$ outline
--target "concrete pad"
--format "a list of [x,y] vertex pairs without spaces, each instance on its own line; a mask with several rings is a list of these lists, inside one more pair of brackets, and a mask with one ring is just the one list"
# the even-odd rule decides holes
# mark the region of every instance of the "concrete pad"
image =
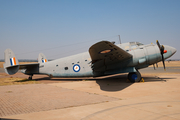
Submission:
[[[145,81],[144,83],[128,83],[123,80],[115,79],[105,80],[87,81],[82,81],[67,83],[56,83],[48,84],[54,86],[81,91],[84,91],[90,93],[94,93],[107,96],[123,99],[131,98],[136,97],[146,96],[165,93],[172,91],[179,91],[180,79],[180,75],[176,75],[177,77],[177,78],[173,76],[169,75],[170,76],[151,77],[149,80],[149,78],[145,78],[144,77]],[[155,80],[150,80],[153,79]]]
[[[168,107],[167,104],[176,105],[180,103],[178,102],[164,102],[160,101],[158,102],[150,102],[138,103],[123,105],[118,106],[110,108],[111,109],[106,109],[102,111],[97,112],[88,116],[84,118],[83,119],[83,120],[87,120],[92,119],[90,120],[101,119],[116,119],[114,120],[123,119],[148,119],[146,120],[153,119],[178,119],[179,115],[180,114],[179,111],[178,111],[180,106],[179,105],[174,108],[172,107]],[[175,110],[177,113],[175,113],[177,116],[171,116],[174,114]],[[178,110],[176,109],[177,107],[178,109]],[[170,111],[172,112],[169,112]]]
[[131,102],[127,100],[127,101],[116,101],[104,103],[95,104],[82,106],[77,107],[60,109],[56,110],[45,111],[37,112],[26,114],[17,115],[5,117],[4,118],[22,119],[31,120],[40,120],[38,119],[54,120],[58,119],[65,120],[93,120],[101,119],[99,120],[110,119],[108,120],[128,119],[132,120],[137,119],[145,119],[149,120],[154,119],[168,119],[172,120],[179,119],[180,111],[179,101],[164,101],[153,102],[135,103]]
[[[126,79],[113,79],[90,81],[78,81],[63,83],[56,83],[46,84],[41,92],[46,88],[48,89],[45,93],[41,94],[36,94],[41,96],[41,95],[45,96],[44,99],[47,97],[47,102],[51,100],[48,99],[48,95],[52,94],[52,92],[49,94],[48,90],[53,91],[64,90],[71,91],[68,93],[74,93],[72,94],[67,94],[66,98],[67,100],[73,98],[70,96],[78,92],[85,95],[77,96],[80,98],[73,99],[70,101],[77,100],[80,104],[76,106],[67,106],[67,107],[48,110],[36,112],[38,111],[27,113],[23,113],[15,115],[4,116],[1,118],[12,119],[20,119],[33,120],[31,119],[37,120],[41,119],[54,120],[58,119],[67,120],[99,120],[110,119],[108,120],[130,119],[128,120],[142,119],[153,120],[151,119],[162,120],[166,119],[171,120],[175,120],[180,119],[180,86],[179,88],[180,82],[180,74],[175,75],[168,75],[155,77],[151,76],[151,77],[144,76],[145,82],[143,83],[126,83]],[[90,101],[94,98],[96,102],[92,103],[86,102],[84,101]],[[92,97],[87,99],[89,93]],[[54,98],[57,94],[51,97]],[[99,98],[97,99],[97,95]],[[104,99],[111,99],[107,100]]]
[[60,109],[64,108],[80,106],[90,104],[94,104],[111,101],[116,100],[118,100],[116,98],[106,97],[108,96],[103,96],[95,94],[67,89],[48,85],[46,84],[34,84],[30,85],[22,85],[4,86],[0,86],[0,117],[5,116],[7,116],[17,114],[21,114],[35,112],[51,110],[56,109]]

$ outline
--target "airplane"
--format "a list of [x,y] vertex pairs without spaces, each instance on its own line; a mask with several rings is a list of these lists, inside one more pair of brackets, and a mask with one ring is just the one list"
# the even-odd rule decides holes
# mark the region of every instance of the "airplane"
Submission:
[[176,49],[170,46],[166,45],[160,45],[157,39],[156,44],[153,43],[145,45],[139,42],[130,42],[116,45],[112,42],[106,41],[101,41],[96,43],[90,47],[88,52],[86,52],[54,60],[48,61],[46,57],[43,53],[40,53],[38,59],[38,63],[26,64],[19,64],[18,60],[15,55],[11,49],[6,49],[4,53],[5,60],[4,67],[6,73],[10,75],[16,74],[20,68],[21,72],[29,76],[30,81],[35,73],[36,74],[48,75],[50,78],[55,77],[96,77],[105,76],[122,73],[128,73],[128,78],[132,83],[141,81],[141,75],[139,69],[145,68],[151,65],[153,65],[161,61],[163,62],[164,69],[165,71],[165,60],[171,56],[176,53]]

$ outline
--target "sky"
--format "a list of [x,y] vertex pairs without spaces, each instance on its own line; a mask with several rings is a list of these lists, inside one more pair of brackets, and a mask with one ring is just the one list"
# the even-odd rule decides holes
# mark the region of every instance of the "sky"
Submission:
[[145,44],[155,43],[158,39],[161,45],[167,45],[177,48],[177,53],[171,59],[180,59],[180,0],[0,0],[0,59],[4,59],[4,53],[5,49],[10,48],[16,55],[17,59],[37,59],[39,53],[44,53],[48,59],[56,59],[88,51],[89,47],[98,42],[103,40],[114,41],[119,44],[118,34],[121,36],[121,42],[123,43],[136,41]]

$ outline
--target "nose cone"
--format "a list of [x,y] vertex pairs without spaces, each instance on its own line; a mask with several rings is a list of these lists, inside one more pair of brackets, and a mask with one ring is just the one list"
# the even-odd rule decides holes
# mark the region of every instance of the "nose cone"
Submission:
[[175,54],[177,50],[176,49],[176,48],[166,45],[164,45],[164,49],[168,51],[167,52],[163,54],[165,59],[169,58],[170,57]]

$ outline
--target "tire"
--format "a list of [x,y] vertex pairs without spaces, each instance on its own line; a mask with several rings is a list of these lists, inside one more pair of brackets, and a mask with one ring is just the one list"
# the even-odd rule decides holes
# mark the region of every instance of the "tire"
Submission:
[[32,80],[32,77],[27,78],[30,80]]
[[136,82],[140,82],[141,80],[141,75],[139,71],[137,69],[137,72],[132,72],[128,74],[128,79],[131,80],[129,81],[133,83]]
[[31,80],[32,80],[32,78],[33,74],[31,75],[30,75],[28,79]]

